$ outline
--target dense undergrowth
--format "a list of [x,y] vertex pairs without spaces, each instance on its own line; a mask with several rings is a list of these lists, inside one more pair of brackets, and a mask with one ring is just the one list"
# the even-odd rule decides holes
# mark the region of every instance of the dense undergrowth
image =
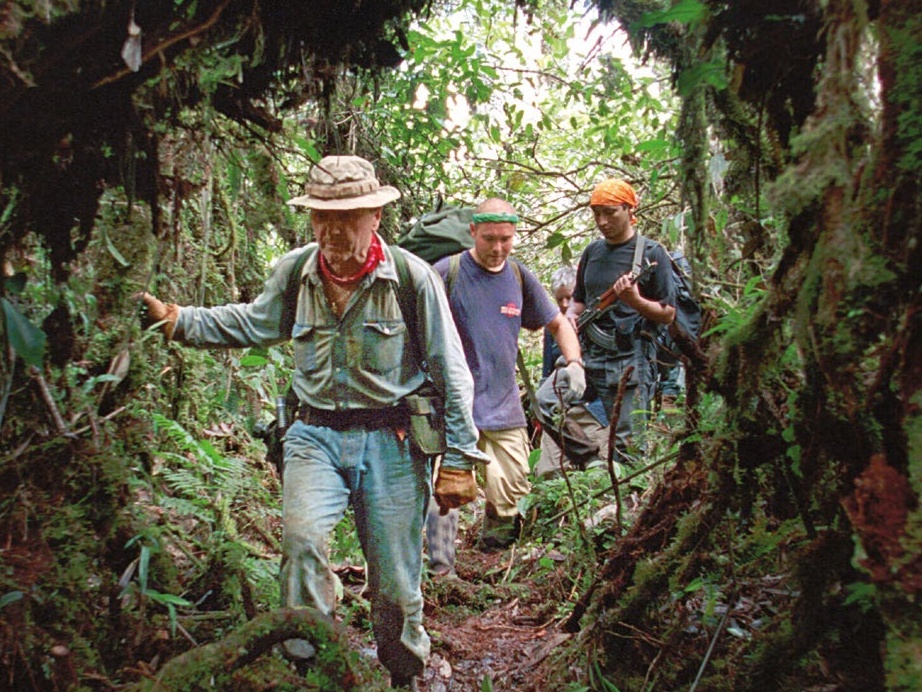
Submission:
[[[156,331],[142,329],[131,296],[148,277],[144,264],[154,244],[142,234],[136,240],[100,241],[55,302],[79,318],[51,338],[70,339],[69,356],[61,365],[21,372],[9,400],[8,433],[21,444],[2,458],[2,485],[16,489],[3,502],[0,518],[4,570],[0,577],[3,661],[8,682],[33,689],[103,689],[155,681],[169,661],[206,644],[219,642],[277,607],[280,522],[279,478],[251,430],[271,415],[270,402],[286,386],[286,351],[198,351],[167,345]],[[865,664],[857,648],[873,646],[881,635],[866,586],[852,566],[848,532],[804,525],[786,478],[763,467],[740,468],[730,474],[751,487],[747,503],[731,505],[692,451],[706,449],[725,430],[721,398],[710,395],[698,401],[695,416],[656,411],[647,440],[646,469],[624,484],[620,480],[637,469],[603,468],[536,483],[522,510],[526,519],[523,540],[500,566],[464,574],[460,582],[427,582],[428,617],[472,618],[505,601],[522,600],[535,618],[579,633],[550,657],[538,677],[551,689],[676,689],[697,682],[701,689],[780,689],[804,689],[828,679],[830,669],[873,690],[881,671]],[[343,579],[343,622],[353,633],[349,665],[369,690],[385,684],[381,670],[358,652],[372,646],[367,602],[361,596],[362,559],[349,518],[336,531],[332,556]],[[192,662],[177,680],[209,678],[218,689],[264,689],[268,680],[279,689],[328,689],[337,685],[324,669],[301,675],[268,648],[265,655],[238,668],[213,671],[206,660]],[[462,514],[463,536],[476,536],[478,512],[468,507]],[[808,618],[812,641],[793,633],[791,620]]]

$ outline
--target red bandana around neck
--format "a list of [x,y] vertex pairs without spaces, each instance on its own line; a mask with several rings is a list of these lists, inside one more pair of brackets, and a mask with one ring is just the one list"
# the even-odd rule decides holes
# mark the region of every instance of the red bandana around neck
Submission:
[[377,266],[381,262],[385,259],[384,253],[377,234],[373,234],[372,239],[367,255],[366,261],[359,271],[352,275],[345,277],[340,277],[333,273],[326,261],[322,253],[319,256],[319,265],[322,276],[328,279],[338,285],[344,285],[354,283],[366,275],[371,273]]

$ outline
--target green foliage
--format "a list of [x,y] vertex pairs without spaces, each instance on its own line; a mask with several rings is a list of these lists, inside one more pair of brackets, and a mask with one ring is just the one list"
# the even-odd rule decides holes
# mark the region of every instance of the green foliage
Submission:
[[[158,544],[151,545],[144,543],[140,543],[140,555],[132,564],[126,574],[136,571],[140,598],[163,605],[168,611],[171,630],[175,635],[176,619],[176,606],[189,607],[194,605],[186,599],[167,593],[162,593],[151,586],[150,562],[152,551],[161,552]],[[130,592],[133,582],[129,581],[124,586],[119,598],[124,599]],[[136,536],[125,545],[126,549],[137,543],[142,536]]]
[[665,24],[671,22],[686,24],[702,22],[707,16],[708,10],[706,6],[697,0],[681,0],[668,9],[646,13],[637,23],[637,28],[648,28],[660,24]]
[[226,496],[226,502],[232,502],[244,485],[243,460],[223,457],[209,441],[196,439],[181,425],[158,414],[152,414],[156,431],[163,430],[178,448],[179,452],[160,451],[162,457],[177,464],[176,468],[165,467],[159,472],[172,491],[185,496],[194,504],[209,514],[214,507],[216,497]]
[[601,692],[621,692],[619,687],[608,679],[603,672],[599,662],[595,661],[590,669],[590,685],[592,690],[598,690]]
[[922,116],[918,108],[918,91],[917,86],[922,78],[922,46],[917,38],[922,27],[922,21],[917,12],[908,16],[906,21],[898,26],[889,26],[887,39],[892,47],[893,75],[895,82],[889,92],[890,100],[899,112],[896,122],[898,129],[896,135],[902,150],[897,164],[902,171],[917,178],[922,172]]
[[46,338],[44,333],[34,325],[6,298],[0,298],[4,319],[4,335],[10,347],[18,355],[29,365],[39,367],[42,363]]
[[728,81],[723,60],[715,60],[708,62],[696,64],[680,74],[677,80],[677,88],[680,95],[689,96],[697,89],[709,86],[719,89],[726,89]]
[[[410,30],[404,68],[384,76],[376,85],[373,97],[358,78],[341,90],[338,112],[352,124],[365,148],[380,153],[404,195],[402,216],[405,220],[429,208],[437,195],[469,205],[494,194],[510,198],[524,218],[518,251],[529,266],[545,277],[563,261],[572,261],[587,241],[593,225],[582,210],[589,188],[603,178],[618,173],[643,182],[675,155],[672,146],[646,144],[642,156],[635,156],[641,143],[668,142],[675,125],[671,99],[654,77],[635,77],[622,61],[604,54],[598,62],[582,35],[592,27],[564,4],[548,4],[526,26],[516,21],[515,7],[492,0],[467,3],[450,18],[433,16]],[[556,253],[545,253],[546,246],[560,250]],[[650,196],[658,199],[662,184]],[[353,106],[358,98],[363,108]]]
[[877,588],[874,584],[865,582],[855,582],[844,586],[848,594],[843,604],[847,606],[852,605],[856,605],[864,612],[868,612],[872,609],[878,606]]
[[886,681],[887,689],[899,692],[909,692],[922,688],[922,644],[922,634],[917,622],[902,631],[896,629],[889,631],[887,639],[886,672]]
[[[247,583],[259,608],[277,604],[278,483],[261,464],[262,450],[246,431],[284,389],[292,365],[286,347],[214,354],[161,346],[159,333],[139,334],[129,294],[146,285],[169,300],[215,304],[254,297],[274,260],[309,234],[305,215],[294,215],[283,202],[299,188],[308,164],[333,149],[365,153],[404,194],[397,225],[430,206],[436,194],[469,204],[493,193],[509,197],[524,216],[517,252],[542,277],[576,257],[595,232],[584,208],[589,188],[603,176],[631,178],[641,192],[641,223],[695,256],[698,291],[721,318],[705,336],[720,343],[716,378],[726,396],[698,392],[694,439],[707,452],[713,488],[735,492],[749,483],[763,500],[744,521],[733,507],[726,520],[746,527],[745,537],[719,535],[682,555],[670,555],[702,534],[698,519],[707,501],[680,518],[664,552],[639,560],[624,608],[646,605],[650,633],[660,628],[680,638],[670,608],[688,602],[711,624],[734,567],[734,579],[780,570],[790,545],[800,540],[801,523],[769,516],[770,463],[748,469],[736,446],[755,432],[782,443],[775,462],[805,481],[804,464],[820,465],[818,475],[839,476],[838,451],[800,418],[815,402],[827,413],[848,404],[869,429],[870,449],[909,437],[909,476],[917,495],[922,473],[912,451],[922,448],[917,419],[900,430],[875,418],[876,410],[899,408],[875,399],[869,409],[834,392],[818,403],[805,394],[801,350],[827,337],[816,331],[813,310],[828,278],[818,261],[805,285],[796,282],[799,245],[813,245],[812,228],[800,228],[789,246],[783,214],[807,214],[830,186],[852,190],[855,160],[878,147],[861,133],[879,130],[868,114],[826,102],[787,150],[756,108],[738,101],[734,119],[707,131],[713,150],[695,157],[695,172],[675,165],[690,143],[675,141],[677,104],[658,67],[640,75],[628,57],[604,52],[621,38],[608,35],[596,54],[578,42],[586,29],[566,3],[547,3],[524,19],[514,6],[491,0],[476,0],[412,26],[402,68],[375,79],[353,71],[330,85],[330,104],[310,102],[286,122],[286,132],[276,138],[230,121],[209,108],[178,113],[157,123],[174,198],[158,212],[166,239],[152,243],[151,219],[119,194],[104,195],[90,252],[64,288],[47,276],[47,257],[37,252],[27,286],[22,271],[6,282],[2,302],[5,340],[26,363],[40,368],[50,392],[46,400],[28,395],[34,387],[3,362],[4,445],[2,481],[16,492],[0,503],[3,533],[19,547],[21,526],[46,556],[33,582],[14,569],[0,577],[0,609],[22,627],[34,685],[50,681],[48,621],[67,632],[84,668],[103,670],[98,651],[143,661],[141,650],[110,653],[124,642],[100,603],[131,617],[140,641],[165,612],[173,625],[213,589],[233,616],[239,616]],[[538,484],[523,508],[532,519],[528,535],[538,548],[535,559],[487,576],[502,585],[528,571],[561,584],[560,613],[593,581],[600,555],[634,525],[630,513],[620,527],[609,519],[593,522],[613,502],[606,473],[588,472]],[[749,54],[724,56],[717,18],[698,0],[669,3],[623,3],[628,12],[657,7],[634,22],[661,55],[668,41],[711,26],[715,52],[696,63],[684,55],[673,65],[679,97],[708,97],[709,114],[740,97],[738,76],[757,72]],[[900,278],[865,238],[866,247],[834,245],[847,261],[848,299],[831,318],[840,324],[825,346],[852,354],[862,382],[887,391],[887,335],[860,350],[853,336],[874,323],[875,295]],[[920,119],[913,109],[919,74],[917,19],[889,37],[898,51],[889,102],[902,110],[894,122],[901,140],[899,172],[918,170]],[[251,56],[204,50],[179,64],[206,95],[243,84],[248,69],[269,59],[259,38]],[[888,640],[888,683],[894,690],[919,687],[919,633],[894,616]],[[59,340],[38,331],[39,318],[56,305],[67,306],[78,346],[64,366],[48,366],[45,359]],[[905,609],[905,599],[865,582],[847,581],[843,601],[868,614]],[[780,613],[769,637],[748,653],[787,671],[791,640],[803,634]],[[711,224],[699,229],[682,189],[691,174],[712,186]],[[361,557],[349,515],[334,533],[333,559],[354,564]],[[799,291],[802,328],[797,348],[782,292]],[[99,588],[128,562],[135,565],[120,600]],[[612,673],[595,662],[588,668],[592,689],[617,690]],[[918,511],[912,512],[903,538],[908,556],[919,553]],[[654,432],[647,441],[650,458],[668,458],[675,444]],[[767,160],[779,166],[796,156],[800,164],[773,183]],[[0,236],[16,214],[16,189],[0,216]],[[110,371],[124,352],[133,356],[124,380]],[[536,370],[537,342],[524,340],[530,370]],[[49,406],[60,408],[65,431],[49,423]],[[163,96],[180,87],[164,69]],[[146,410],[152,410],[157,436],[146,429]],[[197,3],[177,3],[194,19]],[[128,402],[127,414],[104,418]],[[616,684],[640,690],[640,679]],[[846,632],[832,629],[828,644]]]

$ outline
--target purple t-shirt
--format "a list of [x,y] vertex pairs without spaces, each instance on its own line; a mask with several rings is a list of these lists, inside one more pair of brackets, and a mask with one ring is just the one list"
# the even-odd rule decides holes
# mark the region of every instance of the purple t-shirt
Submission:
[[[520,264],[522,283],[521,289],[508,259],[501,272],[490,272],[476,263],[469,251],[462,252],[458,274],[452,286],[449,301],[475,385],[473,412],[475,425],[482,430],[499,430],[526,426],[526,418],[521,404],[516,376],[516,358],[520,328],[535,330],[543,328],[555,318],[559,309],[534,275]],[[444,258],[433,265],[437,272],[447,281],[450,258]]]

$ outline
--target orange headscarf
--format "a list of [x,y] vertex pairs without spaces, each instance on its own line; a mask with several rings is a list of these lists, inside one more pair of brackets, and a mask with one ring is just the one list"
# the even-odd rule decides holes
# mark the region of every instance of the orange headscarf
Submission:
[[[635,192],[632,186],[626,181],[619,179],[610,179],[597,184],[593,190],[590,197],[590,206],[617,206],[623,204],[628,204],[633,211],[638,205],[638,200]],[[631,218],[631,224],[638,222],[636,218],[632,213]]]

